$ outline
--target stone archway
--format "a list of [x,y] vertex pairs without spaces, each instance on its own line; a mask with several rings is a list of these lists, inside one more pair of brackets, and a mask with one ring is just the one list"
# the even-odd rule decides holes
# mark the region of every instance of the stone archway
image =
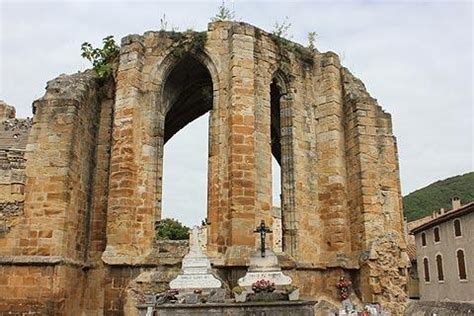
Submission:
[[211,110],[213,105],[212,83],[212,79],[210,74],[206,67],[192,55],[187,55],[177,62],[165,80],[163,87],[162,100],[162,110],[165,117],[164,128],[164,143],[166,143],[172,136],[189,123]]
[[278,70],[273,76],[270,85],[270,120],[271,148],[272,154],[280,166],[281,204],[281,221],[282,227],[281,238],[282,250],[288,254],[294,256],[297,248],[295,217],[294,214],[294,172],[293,168],[294,162],[293,156],[292,111],[292,96],[289,92],[287,80],[285,80],[285,75]]
[[[172,217],[188,224],[190,220],[196,224],[207,217],[208,181],[205,174],[200,174],[199,179],[194,178],[192,187],[189,182],[191,178],[184,180],[184,175],[180,170],[189,166],[191,161],[199,161],[200,169],[204,169],[204,164],[208,164],[209,138],[209,128],[202,126],[203,119],[209,121],[209,116],[203,117],[213,109],[213,87],[211,75],[205,65],[191,54],[187,54],[181,58],[175,61],[163,81],[160,108],[160,121],[159,125],[162,130],[163,139],[159,154],[160,171],[161,187],[156,190],[161,194],[156,198],[161,202],[160,219],[164,217]],[[191,147],[196,150],[185,155],[176,153],[176,145],[180,142],[182,137],[189,137],[189,130],[182,134],[170,144],[166,146],[169,140],[192,121],[193,144],[182,144],[188,149],[180,151],[190,151]],[[192,200],[197,199],[198,203],[191,205],[180,205],[179,200]],[[201,125],[199,131],[195,130],[196,123]],[[189,216],[183,215],[182,212],[187,212]],[[194,148],[195,144],[200,144],[198,148]],[[195,122],[200,117],[201,122]]]

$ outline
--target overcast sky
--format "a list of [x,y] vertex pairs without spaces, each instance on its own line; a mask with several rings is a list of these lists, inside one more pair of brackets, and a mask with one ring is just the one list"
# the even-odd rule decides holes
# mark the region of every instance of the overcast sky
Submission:
[[[392,1],[257,1],[237,1],[227,2],[229,7],[234,7],[237,18],[271,32],[275,21],[283,21],[286,15],[292,25],[289,32],[295,41],[305,44],[307,32],[315,31],[318,35],[316,47],[321,51],[333,51],[339,54],[343,64],[365,83],[368,90],[393,117],[394,132],[398,139],[403,194],[409,193],[434,181],[473,170],[473,6],[471,1],[396,2]],[[31,116],[31,102],[43,95],[46,82],[62,73],[72,73],[89,68],[89,63],[80,57],[80,45],[86,40],[98,46],[104,36],[113,35],[118,39],[128,34],[160,29],[160,19],[165,13],[168,24],[183,29],[205,30],[210,19],[216,12],[221,1],[132,1],[12,1],[0,0],[0,98],[17,108],[17,117]],[[175,216],[187,224],[198,223],[206,214],[207,152],[207,116],[190,124],[173,138],[165,147],[164,196],[164,216]]]

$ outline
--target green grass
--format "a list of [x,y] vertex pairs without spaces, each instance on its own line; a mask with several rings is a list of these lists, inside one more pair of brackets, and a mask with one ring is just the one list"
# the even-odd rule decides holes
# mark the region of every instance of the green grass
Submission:
[[415,191],[403,197],[404,213],[408,220],[411,221],[429,215],[435,210],[442,208],[451,209],[451,198],[455,196],[459,197],[463,205],[474,200],[474,172],[463,174],[435,182],[425,187]]

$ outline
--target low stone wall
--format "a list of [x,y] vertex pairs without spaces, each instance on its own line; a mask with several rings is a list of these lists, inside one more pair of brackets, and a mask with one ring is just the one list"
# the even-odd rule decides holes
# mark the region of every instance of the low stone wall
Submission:
[[[156,311],[156,316],[172,316],[185,315],[200,316],[219,315],[234,316],[257,315],[288,316],[286,315],[299,316],[314,316],[314,306],[316,302],[312,301],[298,301],[294,302],[286,301],[285,302],[241,303],[204,304],[181,304],[177,305],[171,304],[167,304],[159,306]],[[140,312],[140,316],[146,316],[146,306],[139,306]]]
[[474,315],[474,303],[452,302],[446,302],[424,301],[413,301],[409,303],[404,315],[416,316],[433,315],[441,316],[462,315]]

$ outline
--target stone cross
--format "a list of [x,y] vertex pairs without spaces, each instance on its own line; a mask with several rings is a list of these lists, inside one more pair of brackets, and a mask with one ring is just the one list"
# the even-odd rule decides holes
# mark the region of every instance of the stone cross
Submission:
[[191,231],[190,236],[189,242],[190,246],[190,254],[195,255],[202,255],[203,253],[200,245],[199,238],[199,230],[198,226],[194,226]]
[[260,247],[261,251],[261,257],[265,257],[265,243],[266,233],[272,233],[272,232],[269,227],[266,226],[264,220],[262,220],[260,225],[258,226],[254,232],[256,233],[260,233],[260,237],[261,243]]

